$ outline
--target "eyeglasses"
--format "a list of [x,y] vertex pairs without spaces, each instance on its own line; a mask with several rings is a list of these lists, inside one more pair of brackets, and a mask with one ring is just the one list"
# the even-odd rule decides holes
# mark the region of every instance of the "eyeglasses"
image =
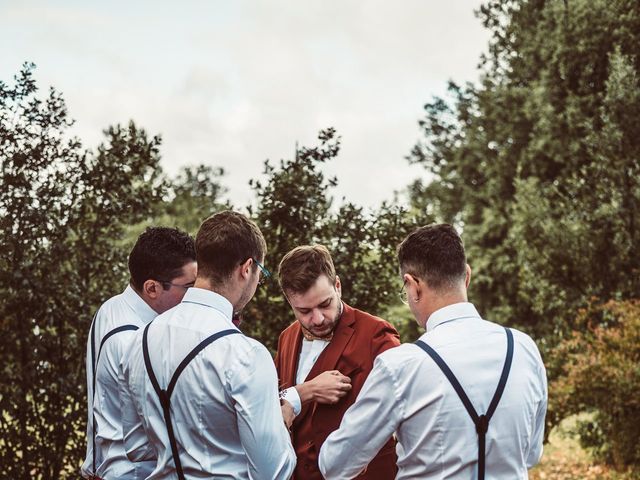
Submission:
[[252,259],[255,263],[260,269],[262,273],[262,277],[258,280],[258,285],[262,285],[265,281],[267,279],[271,277],[271,272],[265,267],[256,259],[253,256]]
[[193,287],[195,282],[191,282],[184,284],[179,284],[173,283],[169,281],[163,280],[157,280],[158,282],[162,284],[165,290],[169,290],[171,286],[182,288],[185,290],[189,289],[189,288]]
[[408,299],[408,294],[406,290],[406,286],[407,280],[405,279],[402,286],[400,291],[399,294],[400,299],[403,304],[407,305],[409,304]]
[[[401,300],[403,304],[408,305],[409,305],[408,293],[406,289],[407,281],[407,279],[404,279],[403,284],[399,293],[400,300]],[[410,274],[409,274],[413,280],[417,283],[419,283],[419,279],[414,276]]]

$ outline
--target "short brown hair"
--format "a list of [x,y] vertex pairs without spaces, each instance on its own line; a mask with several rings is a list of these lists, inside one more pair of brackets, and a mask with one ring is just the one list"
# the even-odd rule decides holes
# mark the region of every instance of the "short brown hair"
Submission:
[[198,276],[209,279],[212,283],[218,285],[228,280],[235,268],[249,258],[253,258],[259,261],[263,261],[266,251],[266,244],[263,236],[257,225],[241,213],[227,210],[215,214],[205,220],[200,227],[195,240],[196,259],[198,264]]
[[398,248],[398,257],[400,268],[403,273],[409,273],[423,280],[431,288],[437,290],[452,287],[459,281],[464,279],[466,275],[466,257],[462,240],[452,225],[446,224],[434,224],[419,228],[406,237]]
[[278,279],[283,292],[298,293],[303,293],[310,289],[316,281],[322,274],[326,275],[331,283],[335,283],[336,275],[334,264],[328,249],[322,245],[307,245],[294,248],[283,257],[279,265],[278,272]]

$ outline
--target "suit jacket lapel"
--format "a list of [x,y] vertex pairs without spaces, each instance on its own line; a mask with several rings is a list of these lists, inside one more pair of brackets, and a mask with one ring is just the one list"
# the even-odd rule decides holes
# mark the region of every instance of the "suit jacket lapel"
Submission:
[[302,343],[302,336],[300,327],[297,320],[293,325],[286,343],[286,345],[282,345],[287,349],[283,353],[283,363],[284,371],[281,376],[281,380],[285,384],[280,388],[288,388],[296,385],[296,377],[300,354]]
[[[320,355],[305,380],[306,381],[312,379],[323,372],[334,369],[347,344],[355,331],[352,326],[355,321],[355,317],[353,309],[347,305],[343,303],[343,310],[342,315],[334,332],[333,338],[329,344]],[[297,353],[296,357],[299,357],[299,349]]]

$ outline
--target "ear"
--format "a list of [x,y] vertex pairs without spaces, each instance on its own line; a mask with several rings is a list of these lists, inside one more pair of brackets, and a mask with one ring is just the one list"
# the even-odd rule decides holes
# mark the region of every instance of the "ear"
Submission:
[[240,275],[242,279],[246,279],[250,278],[251,274],[251,269],[254,262],[252,258],[248,258],[245,262],[240,265]]
[[334,286],[338,294],[339,298],[341,298],[341,284],[340,279],[338,275],[336,275],[335,285]]
[[163,288],[161,284],[154,280],[149,279],[144,282],[142,290],[142,294],[153,300],[159,297]]
[[414,303],[418,302],[420,298],[421,292],[421,287],[419,282],[412,274],[405,273],[403,276],[403,281],[405,282],[409,301],[413,300]]
[[471,273],[471,269],[469,265],[467,263],[466,267],[465,286],[465,288],[468,288],[470,283]]

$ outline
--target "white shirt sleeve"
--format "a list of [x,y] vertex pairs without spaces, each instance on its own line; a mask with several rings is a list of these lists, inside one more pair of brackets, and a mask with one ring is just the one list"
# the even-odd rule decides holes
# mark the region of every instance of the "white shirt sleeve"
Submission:
[[293,472],[296,462],[296,456],[290,440],[289,434],[283,420],[278,397],[276,370],[270,354],[263,346],[258,344],[253,349],[254,359],[247,358],[241,367],[227,374],[229,392],[235,403],[240,440],[247,456],[247,467],[250,479],[288,479]]
[[531,468],[539,462],[542,456],[544,435],[545,421],[548,400],[546,371],[540,359],[540,379],[542,391],[542,397],[539,403],[534,421],[531,440],[530,441],[530,449],[526,458],[527,468]]
[[85,361],[86,371],[87,393],[87,444],[85,461],[81,468],[81,475],[85,478],[89,478],[94,474],[93,469],[93,464],[92,460],[93,454],[93,438],[94,434],[93,429],[93,368],[91,354],[91,346],[92,338],[91,333],[94,327],[96,317],[94,317],[89,333],[87,342],[86,363]]
[[[143,427],[142,420],[136,408],[129,385],[129,372],[126,365],[127,352],[120,363],[118,371],[118,390],[120,401],[122,420],[124,445],[127,458],[132,462],[150,461],[157,460],[155,451],[152,447]],[[141,338],[137,336],[130,346],[135,349],[134,342],[138,349]]]
[[301,400],[300,396],[295,387],[291,387],[286,389],[285,389],[280,392],[280,398],[289,402],[293,408],[294,415],[298,415],[300,412],[302,407]]
[[404,410],[404,400],[398,392],[397,383],[379,355],[375,360],[373,369],[364,384],[355,402],[346,412],[338,430],[331,433],[320,449],[319,460],[319,468],[326,479],[350,479],[359,475],[389,439],[400,423]]

